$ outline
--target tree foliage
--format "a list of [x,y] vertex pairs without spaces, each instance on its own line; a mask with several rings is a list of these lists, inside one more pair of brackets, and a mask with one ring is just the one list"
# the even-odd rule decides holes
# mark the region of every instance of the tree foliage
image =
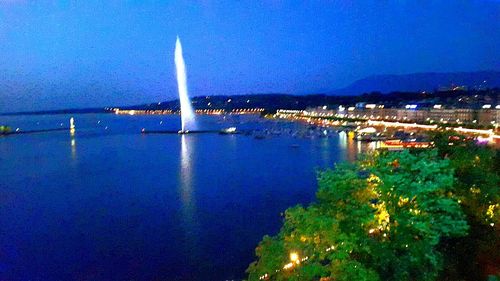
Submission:
[[307,207],[297,206],[286,210],[283,227],[275,237],[265,236],[256,249],[257,260],[247,268],[249,280],[363,280],[369,281],[382,280],[435,280],[441,268],[441,256],[436,247],[444,237],[464,236],[467,232],[468,226],[453,189],[453,171],[448,160],[440,160],[435,150],[415,155],[407,151],[401,152],[380,152],[352,165],[348,164],[339,165],[333,170],[329,170],[319,173],[318,178],[319,187],[316,202]]
[[500,150],[475,144],[473,140],[457,134],[448,132],[437,132],[433,138],[440,157],[448,160],[455,173],[454,192],[459,201],[462,208],[467,217],[467,221],[471,228],[468,236],[444,240],[440,247],[445,254],[446,270],[442,280],[486,280],[488,274],[500,275],[500,225]]

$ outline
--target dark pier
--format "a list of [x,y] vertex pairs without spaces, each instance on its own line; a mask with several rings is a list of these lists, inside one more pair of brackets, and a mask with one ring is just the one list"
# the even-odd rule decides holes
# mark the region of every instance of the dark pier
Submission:
[[23,131],[23,130],[8,132],[0,133],[0,136],[3,135],[5,136],[12,135],[29,134],[42,133],[60,131],[70,131],[70,128],[55,128],[53,129],[47,129],[33,130],[29,130]]
[[231,132],[230,133],[223,130],[200,130],[186,131],[164,130],[150,130],[142,129],[141,132],[143,134],[174,134],[178,135],[191,134],[240,134],[243,132],[239,131]]

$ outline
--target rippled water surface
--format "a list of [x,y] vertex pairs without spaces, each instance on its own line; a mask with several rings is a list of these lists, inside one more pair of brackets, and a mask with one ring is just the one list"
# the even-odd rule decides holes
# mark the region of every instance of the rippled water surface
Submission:
[[[254,248],[264,235],[277,233],[281,224],[281,214],[288,206],[313,201],[316,185],[315,175],[318,168],[332,167],[334,163],[353,159],[362,147],[346,137],[345,133],[335,134],[327,138],[298,138],[288,134],[274,135],[261,139],[243,135],[198,134],[188,135],[140,135],[141,128],[169,130],[179,130],[179,116],[122,116],[98,114],[74,115],[77,130],[73,137],[66,131],[0,137],[0,280],[220,280],[245,278],[244,270],[254,258]],[[244,129],[300,130],[297,124],[276,123],[246,116],[226,118],[199,116],[198,128],[219,129],[234,125]],[[0,123],[22,130],[67,127],[70,115],[0,117]]]

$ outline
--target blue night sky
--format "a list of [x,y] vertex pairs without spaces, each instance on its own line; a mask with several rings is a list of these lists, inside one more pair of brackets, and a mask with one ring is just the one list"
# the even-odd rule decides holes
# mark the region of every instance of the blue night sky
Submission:
[[298,94],[320,92],[343,87],[355,80],[374,74],[397,74],[432,71],[440,72],[500,69],[500,1],[430,0],[404,0],[272,1],[44,1],[0,0],[0,112],[10,111],[123,105],[169,100],[176,97],[175,69],[173,60],[176,35],[182,39],[187,68],[190,95],[237,94],[271,92],[282,92]]

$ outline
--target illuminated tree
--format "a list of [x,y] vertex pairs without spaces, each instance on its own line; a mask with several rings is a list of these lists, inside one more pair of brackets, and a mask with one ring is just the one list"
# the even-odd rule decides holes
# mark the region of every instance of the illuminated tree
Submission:
[[349,280],[435,280],[441,267],[441,257],[436,248],[442,237],[465,235],[468,227],[456,199],[451,191],[453,186],[453,175],[447,160],[438,160],[436,152],[426,152],[416,156],[406,151],[398,153],[383,153],[370,157],[353,165],[339,165],[336,169],[319,173],[319,189],[317,195],[317,202],[306,208],[299,206],[288,209],[285,213],[284,225],[276,237],[265,237],[256,250],[258,260],[248,267],[249,280]]
[[500,272],[500,252],[490,250],[500,248],[500,170],[500,151],[487,146],[476,145],[473,141],[455,133],[441,132],[434,135],[436,147],[442,157],[448,159],[455,172],[455,181],[453,191],[458,199],[463,210],[467,217],[467,221],[471,228],[468,236],[459,238],[444,240],[441,246],[446,257],[446,274],[449,280],[484,280],[487,274]]

